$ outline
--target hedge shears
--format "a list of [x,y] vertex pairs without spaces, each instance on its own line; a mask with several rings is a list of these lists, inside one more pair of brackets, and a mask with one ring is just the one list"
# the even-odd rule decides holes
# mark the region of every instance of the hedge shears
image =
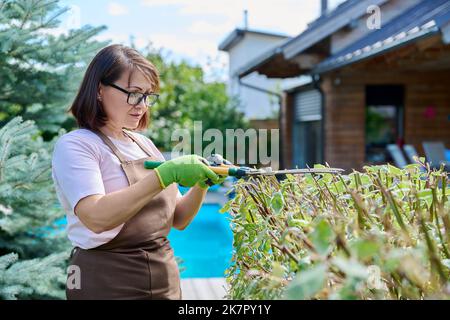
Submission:
[[[291,174],[295,175],[302,174],[308,174],[313,173],[322,174],[326,173],[331,174],[338,174],[344,172],[344,169],[336,168],[316,168],[296,169],[274,170],[270,167],[262,168],[259,169],[242,166],[236,166],[218,154],[214,154],[206,159],[209,164],[209,168],[218,175],[225,176],[233,176],[237,178],[252,176],[267,176]],[[144,167],[147,169],[155,169],[164,162],[162,161],[144,161]]]

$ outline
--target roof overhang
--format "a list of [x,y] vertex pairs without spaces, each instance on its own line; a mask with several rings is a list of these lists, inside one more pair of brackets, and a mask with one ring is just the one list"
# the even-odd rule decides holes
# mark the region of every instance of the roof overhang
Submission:
[[245,33],[243,30],[239,29],[235,29],[220,43],[218,49],[222,51],[227,51],[231,48],[243,38]]
[[346,54],[331,57],[318,65],[312,72],[315,74],[322,74],[358,62],[381,55],[392,50],[397,49],[426,37],[439,33],[439,28],[435,26],[435,21],[431,21],[423,26],[413,28],[407,32],[402,32],[398,34],[377,42],[373,44]]
[[256,71],[261,74],[265,75],[270,78],[287,78],[294,77],[301,73],[301,70],[299,66],[296,62],[289,61],[285,59],[281,51],[277,48],[268,52],[254,60],[250,63],[251,67],[244,66],[236,72],[239,78],[242,78]]
[[[319,47],[325,43],[331,33],[346,25],[345,20],[341,15],[348,17],[356,17],[362,14],[360,4],[368,4],[362,0],[358,3],[348,0],[352,5],[341,9],[346,11],[333,15],[333,19],[321,18],[318,22],[314,22],[312,27],[296,37],[287,41],[280,46],[265,53],[237,71],[238,75],[241,78],[253,72],[257,72],[271,78],[284,78],[295,77],[306,73],[317,74],[328,72],[362,60],[371,58],[396,49],[427,37],[441,33],[444,44],[450,43],[450,1],[445,0],[423,1],[380,29],[370,33],[336,54],[325,59],[323,52]],[[376,3],[380,5],[389,0],[370,0],[371,4]]]
[[327,17],[320,19],[304,32],[291,40],[285,47],[283,51],[286,59],[291,59],[319,42],[330,36],[337,31],[345,27],[355,20],[367,14],[367,9],[371,6],[380,6],[389,1],[390,0],[360,0],[358,1],[343,3],[342,8],[336,8],[337,12],[327,19]]
[[[442,33],[442,38],[444,43],[448,44],[450,40],[449,30],[450,18],[450,1],[446,0],[434,0],[433,2],[429,1],[425,1],[416,6],[404,14],[391,24],[386,25],[385,27],[364,37],[345,49],[321,62],[311,73],[318,74],[325,73],[358,62],[384,54],[425,38]],[[426,16],[422,12],[427,12]]]
[[[381,5],[390,0],[348,0],[342,4],[329,14],[320,17],[315,21],[311,23],[307,29],[296,37],[288,40],[284,43],[276,48],[268,51],[238,70],[237,75],[241,78],[251,73],[256,71],[271,78],[288,78],[298,76],[309,72],[312,68],[309,67],[309,61],[316,60],[323,55],[320,50],[317,55],[312,48],[325,41],[336,31],[346,26],[353,21],[367,13],[367,8],[371,5]],[[299,65],[299,60],[305,64],[307,65]]]

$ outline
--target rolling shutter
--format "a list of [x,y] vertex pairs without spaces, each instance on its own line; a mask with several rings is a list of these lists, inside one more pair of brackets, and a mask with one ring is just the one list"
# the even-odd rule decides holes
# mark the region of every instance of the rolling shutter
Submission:
[[297,122],[312,121],[317,121],[322,119],[321,114],[321,96],[319,90],[308,90],[295,94],[294,98],[295,114],[295,118]]

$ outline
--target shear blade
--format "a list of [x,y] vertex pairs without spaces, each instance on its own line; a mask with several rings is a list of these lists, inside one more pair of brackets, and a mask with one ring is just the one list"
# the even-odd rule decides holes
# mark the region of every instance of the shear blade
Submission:
[[247,175],[273,175],[292,174],[300,174],[317,173],[321,173],[336,174],[340,173],[344,171],[344,169],[332,168],[327,169],[325,168],[322,168],[318,169],[289,169],[285,170],[269,171],[263,170],[253,171],[247,172]]

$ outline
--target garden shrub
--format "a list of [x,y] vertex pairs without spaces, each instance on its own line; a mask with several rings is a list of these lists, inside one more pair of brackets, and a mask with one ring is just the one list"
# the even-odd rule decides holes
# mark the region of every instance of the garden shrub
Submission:
[[366,166],[363,172],[354,171],[347,175],[318,174],[290,175],[280,182],[274,177],[264,177],[241,180],[235,185],[236,196],[227,203],[222,210],[231,213],[231,225],[234,235],[234,249],[231,267],[225,272],[230,286],[228,298],[237,299],[435,299],[450,298],[450,206],[447,173],[441,169],[432,171],[422,157],[416,163],[400,169],[390,165]]

